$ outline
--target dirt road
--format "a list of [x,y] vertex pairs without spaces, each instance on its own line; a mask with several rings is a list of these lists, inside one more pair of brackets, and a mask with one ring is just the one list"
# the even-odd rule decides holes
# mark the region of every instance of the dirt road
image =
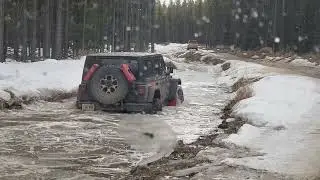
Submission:
[[287,73],[298,74],[300,75],[312,77],[316,78],[320,78],[320,67],[318,66],[313,67],[305,66],[298,66],[287,63],[281,62],[273,62],[260,60],[256,60],[245,58],[238,57],[227,53],[217,53],[220,55],[225,59],[230,60],[239,60],[243,61],[248,62],[259,64],[270,67],[271,67],[288,70],[285,72]]

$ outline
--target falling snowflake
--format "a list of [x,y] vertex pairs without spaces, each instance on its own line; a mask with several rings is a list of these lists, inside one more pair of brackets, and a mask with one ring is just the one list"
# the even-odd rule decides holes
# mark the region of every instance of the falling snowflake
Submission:
[[240,18],[240,17],[237,13],[235,16],[236,21],[237,20],[241,19]]
[[236,34],[236,38],[240,38],[240,33],[237,32]]
[[258,16],[258,13],[256,9],[252,9],[251,16],[254,18],[258,18],[259,14]]
[[263,27],[264,26],[264,22],[260,21],[259,23],[259,27]]
[[210,23],[210,19],[208,17],[204,16],[203,15],[202,19],[204,22],[209,23]]

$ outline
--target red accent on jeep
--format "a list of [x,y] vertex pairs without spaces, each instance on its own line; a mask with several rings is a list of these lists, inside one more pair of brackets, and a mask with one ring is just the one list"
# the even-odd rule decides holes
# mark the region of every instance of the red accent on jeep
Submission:
[[176,98],[168,102],[168,106],[177,106],[177,99]]
[[87,81],[91,79],[93,75],[99,67],[99,65],[97,64],[93,64],[91,68],[89,70],[85,75],[83,79],[85,81]]
[[131,83],[136,80],[136,78],[133,73],[132,73],[128,64],[121,64],[120,68],[122,72],[123,72],[125,76],[128,81],[129,82]]

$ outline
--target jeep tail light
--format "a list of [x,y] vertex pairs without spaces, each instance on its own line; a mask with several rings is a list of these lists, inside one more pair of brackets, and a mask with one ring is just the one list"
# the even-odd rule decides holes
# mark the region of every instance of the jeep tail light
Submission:
[[99,65],[97,64],[93,64],[89,70],[88,70],[83,78],[84,81],[87,81],[91,79],[93,75],[99,67]]
[[142,85],[137,85],[136,89],[137,87],[137,91],[140,96],[144,96],[146,92],[146,86]]

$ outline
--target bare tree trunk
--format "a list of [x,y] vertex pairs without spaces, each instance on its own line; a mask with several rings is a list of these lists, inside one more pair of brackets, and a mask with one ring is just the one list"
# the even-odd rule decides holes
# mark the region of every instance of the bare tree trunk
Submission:
[[152,0],[151,15],[151,27],[150,25],[151,35],[150,39],[151,47],[151,52],[154,53],[155,51],[155,41],[154,43],[155,39],[155,7],[156,3],[155,0]]
[[86,18],[87,4],[87,0],[84,0],[83,16],[84,20],[83,18],[83,22],[82,37],[82,50],[86,49],[85,48],[85,36],[86,22]]
[[43,48],[44,58],[50,58],[50,49],[51,45],[50,47],[51,38],[50,23],[51,22],[50,19],[50,0],[45,0],[45,9],[44,7],[45,11],[45,20],[44,24],[45,22],[44,29],[45,27],[44,38],[44,44]]
[[57,18],[55,39],[55,59],[57,59],[59,60],[63,58],[63,53],[62,49],[63,41],[63,17],[62,13],[63,7],[63,0],[57,0]]
[[38,16],[37,9],[37,0],[33,0],[33,9],[32,26],[32,34],[31,51],[31,59],[32,61],[36,61],[36,54],[37,38],[37,14]]
[[105,15],[104,14],[105,8],[105,4],[104,0],[99,0],[99,23],[100,21],[99,26],[99,39],[98,43],[99,41],[99,46],[100,52],[104,52],[104,43],[105,41],[104,36],[107,35],[104,30]]
[[113,25],[112,29],[113,27],[112,34],[112,51],[114,52],[116,47],[115,42],[115,37],[116,31],[115,33],[116,27],[115,28],[116,24],[116,10],[114,7],[113,12]]
[[27,55],[28,39],[28,16],[27,18],[28,11],[27,4],[27,0],[24,0],[23,3],[23,8],[24,6],[23,11],[24,11],[23,14],[23,42],[22,57],[22,61],[27,61]]
[[6,0],[0,0],[0,62],[4,62],[5,61],[4,50],[4,1]]
[[[19,38],[20,38],[18,34],[16,38],[15,37],[14,46],[14,59],[18,61],[19,61],[19,42],[20,42]],[[17,30],[14,31],[17,32]]]
[[65,59],[68,58],[69,42],[68,34],[69,32],[69,0],[65,0],[66,5],[65,6],[66,10],[65,15],[65,26],[64,31],[65,29],[64,34],[64,55],[63,55]]
[[129,3],[127,2],[125,2],[125,18],[124,33],[124,50],[126,51],[130,51],[129,35],[129,34],[131,30],[132,29],[128,29],[129,25],[130,27],[129,18]]

